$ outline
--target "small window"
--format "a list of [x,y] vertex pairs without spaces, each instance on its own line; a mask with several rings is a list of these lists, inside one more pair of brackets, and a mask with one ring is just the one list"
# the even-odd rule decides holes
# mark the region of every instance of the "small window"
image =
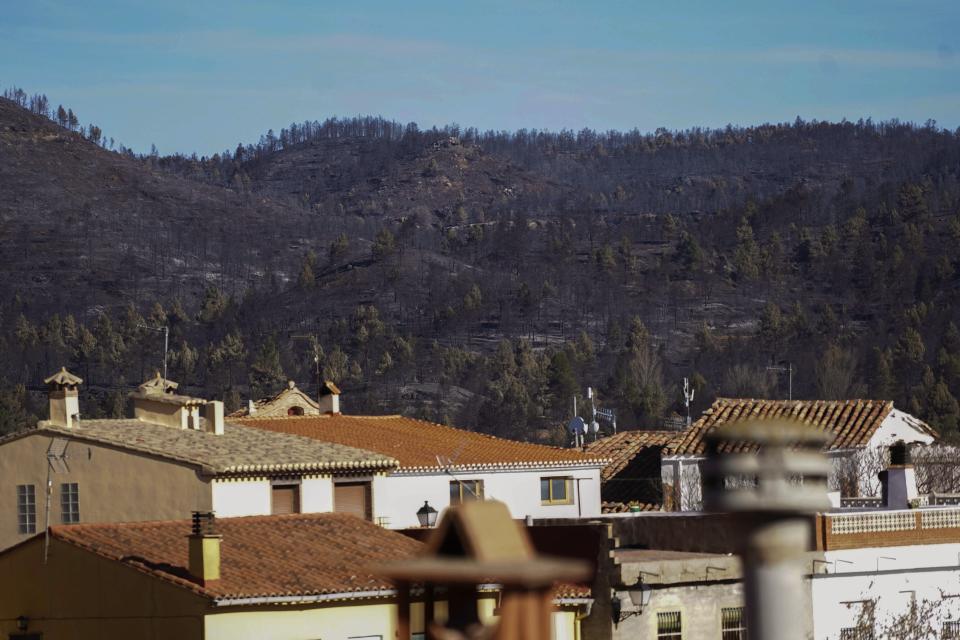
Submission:
[[456,480],[450,482],[450,504],[454,505],[470,501],[479,500],[483,500],[483,480]]
[[681,614],[678,610],[671,612],[661,612],[657,614],[657,639],[680,640],[682,637]]
[[292,406],[288,408],[287,415],[290,416],[304,416],[304,409],[299,406]]
[[61,522],[65,524],[77,523],[80,521],[79,510],[79,492],[77,483],[61,483]]
[[722,640],[745,640],[747,636],[744,617],[744,607],[721,608],[721,636]]
[[271,514],[276,515],[300,513],[300,486],[297,484],[276,484],[271,487]]
[[572,493],[571,489],[572,481],[571,477],[548,477],[540,479],[541,500],[543,504],[572,504]]
[[36,504],[35,485],[17,485],[18,534],[31,534],[36,533]]
[[960,621],[945,621],[943,624],[941,638],[943,640],[960,640]]

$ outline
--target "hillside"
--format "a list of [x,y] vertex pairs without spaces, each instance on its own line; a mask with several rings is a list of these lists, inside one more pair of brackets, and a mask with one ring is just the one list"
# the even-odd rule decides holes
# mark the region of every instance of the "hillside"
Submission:
[[[960,419],[960,317],[960,143],[956,134],[897,123],[798,123],[712,131],[637,133],[486,133],[456,129],[423,131],[374,118],[304,123],[213,158],[134,158],[111,153],[5,101],[0,104],[0,225],[3,259],[0,347],[8,364],[5,385],[34,387],[47,369],[64,362],[79,370],[94,391],[88,413],[121,413],[123,389],[161,361],[157,336],[137,327],[142,322],[171,326],[170,374],[197,393],[225,398],[230,405],[271,393],[289,377],[313,385],[315,352],[325,375],[342,385],[347,411],[402,412],[514,437],[561,442],[573,395],[593,385],[605,406],[617,408],[621,427],[657,427],[672,411],[682,411],[678,383],[688,376],[698,390],[695,412],[718,394],[785,397],[787,380],[767,367],[793,365],[794,397],[885,397],[954,435]],[[19,391],[0,396],[0,412],[10,416],[34,410],[29,394]]]

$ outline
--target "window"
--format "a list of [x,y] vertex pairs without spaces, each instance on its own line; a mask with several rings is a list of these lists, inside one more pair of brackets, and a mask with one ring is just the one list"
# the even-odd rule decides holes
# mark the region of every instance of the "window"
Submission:
[[680,640],[682,637],[681,614],[678,610],[671,612],[661,612],[657,614],[657,639]]
[[290,416],[304,416],[304,409],[299,406],[292,406],[288,408],[287,415]]
[[23,534],[29,534],[36,533],[36,504],[35,485],[17,485],[17,492],[18,528],[18,533]]
[[547,477],[540,480],[541,500],[543,504],[572,504],[572,493],[571,488],[572,482],[572,478],[568,477]]
[[300,513],[300,488],[299,484],[274,484],[271,488],[271,514],[276,515]]
[[350,513],[368,521],[372,521],[372,487],[370,482],[338,482],[334,484],[334,511],[341,513]]
[[79,509],[79,495],[77,483],[61,483],[61,522],[65,524],[76,523],[80,522]]
[[455,480],[450,482],[450,505],[460,504],[464,502],[483,499],[483,480]]
[[744,607],[721,608],[721,636],[722,640],[745,640],[747,636],[744,618]]
[[945,621],[943,624],[941,638],[943,640],[960,640],[960,621]]

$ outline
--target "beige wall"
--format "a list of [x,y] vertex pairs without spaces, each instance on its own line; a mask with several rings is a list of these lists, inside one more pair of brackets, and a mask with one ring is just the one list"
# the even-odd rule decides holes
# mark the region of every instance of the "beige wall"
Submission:
[[43,536],[38,537],[0,555],[0,637],[5,638],[16,629],[16,617],[23,615],[30,619],[28,632],[43,632],[43,640],[164,640],[169,639],[202,640],[205,601],[186,590],[153,578],[130,567],[97,556],[55,539],[51,540],[49,563],[43,565]]
[[[193,468],[157,458],[79,441],[73,439],[67,449],[69,472],[52,474],[53,489],[50,504],[50,521],[52,525],[61,524],[60,483],[77,482],[79,491],[79,509],[81,522],[115,522],[166,519],[188,519],[192,510],[209,510],[212,506],[210,480],[201,479]],[[16,485],[34,484],[37,504],[37,532],[44,530],[44,523],[47,464],[46,453],[52,439],[48,434],[36,433],[0,445],[0,550],[29,537],[17,533],[17,506]]]
[[384,640],[394,640],[396,632],[396,608],[394,604],[381,601],[360,602],[354,603],[340,602],[321,607],[284,607],[270,610],[252,611],[243,609],[208,615],[205,622],[206,640],[317,640],[344,640],[355,637],[380,636]]
[[146,422],[166,425],[175,428],[187,428],[187,413],[181,405],[165,402],[151,400],[147,398],[138,397],[133,400],[135,417]]
[[[657,637],[657,612],[680,611],[683,638],[721,638],[721,608],[743,606],[744,600],[742,582],[720,582],[651,588],[650,603],[644,608],[641,615],[627,617],[614,628],[612,637],[616,640]],[[622,601],[624,613],[635,611],[627,592],[617,592]]]

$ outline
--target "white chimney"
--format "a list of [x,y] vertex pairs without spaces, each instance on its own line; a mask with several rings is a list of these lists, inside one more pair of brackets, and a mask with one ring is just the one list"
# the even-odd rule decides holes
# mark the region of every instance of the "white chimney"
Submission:
[[254,415],[256,412],[256,405],[254,401],[255,400],[250,399],[249,401],[248,399],[248,415]]
[[221,436],[224,432],[224,403],[221,401],[210,401],[204,407],[204,416],[206,420],[206,431]]
[[78,377],[72,374],[63,368],[43,381],[49,386],[49,422],[54,425],[71,428],[79,422],[79,410],[78,387],[83,381]]
[[319,411],[322,414],[340,414],[340,408],[339,397],[341,392],[333,382],[326,380],[320,389],[320,394],[318,399]]

